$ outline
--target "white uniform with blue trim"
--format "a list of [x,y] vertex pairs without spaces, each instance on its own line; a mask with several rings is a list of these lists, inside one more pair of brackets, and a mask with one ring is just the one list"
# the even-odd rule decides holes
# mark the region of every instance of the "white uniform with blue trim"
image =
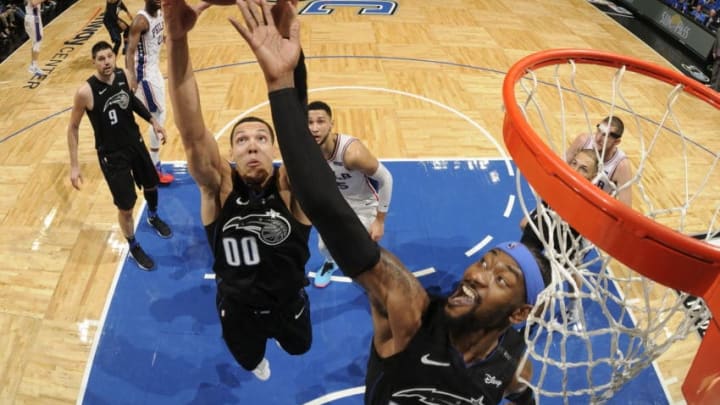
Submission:
[[[602,167],[603,171],[607,177],[607,181],[604,179],[600,179],[597,185],[604,191],[609,194],[612,194],[613,188],[609,183],[618,165],[627,157],[625,153],[617,147],[615,152],[610,159],[602,163]],[[591,135],[583,146],[582,150],[595,150],[595,138]]]
[[[358,216],[367,230],[376,218],[377,214],[377,208],[379,204],[378,194],[371,182],[369,177],[362,172],[357,170],[350,170],[344,166],[344,156],[347,149],[357,138],[344,134],[338,134],[334,151],[327,161],[335,176],[337,186],[345,199]],[[318,246],[321,253],[330,261],[331,256],[320,236]]]
[[135,70],[138,86],[136,93],[137,97],[145,104],[148,109],[162,125],[164,124],[165,100],[165,93],[164,80],[160,68],[160,52],[164,39],[164,23],[162,11],[158,10],[155,17],[153,17],[143,9],[137,13],[147,19],[149,28],[140,37],[135,55]]
[[369,177],[362,172],[357,170],[350,170],[344,166],[344,157],[348,147],[358,139],[347,134],[338,134],[334,151],[327,161],[335,176],[337,185],[343,196],[356,213],[371,212],[373,222],[379,204],[378,195],[376,190],[370,181]]
[[33,6],[29,0],[26,0],[25,7],[25,12],[24,27],[33,45],[33,50],[39,53],[39,49],[43,36],[43,31],[42,14],[41,3],[37,5]]

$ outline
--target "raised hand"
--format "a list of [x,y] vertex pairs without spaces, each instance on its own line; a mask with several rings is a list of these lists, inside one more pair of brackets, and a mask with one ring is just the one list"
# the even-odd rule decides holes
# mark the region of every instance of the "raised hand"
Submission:
[[192,7],[187,4],[185,0],[162,0],[161,4],[164,16],[165,24],[164,29],[169,40],[176,40],[184,38],[187,34],[194,26],[199,15],[206,9],[211,6],[211,3],[203,1]]
[[271,8],[265,0],[238,0],[237,3],[245,21],[244,26],[234,18],[230,18],[231,23],[246,41],[254,53],[265,76],[269,91],[294,86],[293,77],[293,71],[300,55],[299,28],[295,9],[291,1],[285,0],[277,5],[282,8],[276,13],[288,19],[283,22],[287,27],[288,37],[286,38],[279,32],[272,15]]
[[293,7],[297,7],[298,0],[278,0],[275,5],[271,7],[271,11],[273,18],[273,20],[281,36],[288,39],[290,36],[289,30],[294,17],[295,11],[292,7],[287,7],[287,3],[291,3]]

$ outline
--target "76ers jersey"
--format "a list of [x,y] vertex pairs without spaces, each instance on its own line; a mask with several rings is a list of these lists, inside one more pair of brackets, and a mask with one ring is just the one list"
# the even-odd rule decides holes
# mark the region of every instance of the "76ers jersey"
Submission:
[[148,30],[141,34],[138,44],[137,52],[135,54],[135,60],[136,76],[138,81],[147,80],[162,83],[163,81],[159,66],[160,52],[161,47],[164,40],[164,23],[162,11],[158,10],[155,17],[150,16],[144,9],[137,12],[148,20]]
[[[607,179],[600,179],[597,185],[604,191],[609,194],[613,192],[613,187],[609,183],[617,167],[626,157],[625,153],[621,150],[616,148],[614,155],[608,160],[603,162],[602,165],[603,171],[607,177]],[[595,140],[591,135],[581,149],[586,150],[594,150]]]
[[378,207],[378,197],[375,189],[366,175],[360,171],[347,169],[344,164],[344,156],[347,149],[351,143],[358,139],[344,134],[338,134],[335,149],[330,157],[327,161],[335,175],[337,187],[353,209],[360,207]]
[[267,187],[259,193],[254,192],[241,181],[237,173],[233,171],[234,187],[224,204],[217,220],[206,228],[215,259],[213,268],[216,274],[219,290],[235,294],[237,298],[248,304],[259,307],[274,306],[297,296],[297,292],[306,285],[305,265],[310,255],[308,245],[310,226],[299,223],[285,205],[277,189],[277,168]]
[[512,380],[525,348],[524,341],[516,330],[509,328],[501,338],[496,348],[486,359],[466,365],[460,353],[453,348],[449,340],[448,332],[443,320],[444,300],[432,299],[424,318],[422,325],[405,350],[385,359],[380,359],[372,345],[367,371],[366,380],[365,404],[371,405],[388,404],[441,404],[484,405],[501,403],[505,389]]

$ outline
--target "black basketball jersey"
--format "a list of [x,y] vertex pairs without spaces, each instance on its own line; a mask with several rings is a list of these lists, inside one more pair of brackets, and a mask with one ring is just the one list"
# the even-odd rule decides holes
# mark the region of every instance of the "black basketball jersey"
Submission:
[[443,320],[444,299],[432,299],[427,311],[422,320],[422,325],[405,350],[385,359],[381,359],[372,345],[367,371],[366,382],[365,403],[370,405],[405,404],[481,404],[485,405],[501,403],[507,385],[511,382],[525,348],[524,340],[514,329],[509,328],[501,338],[493,352],[486,359],[466,365],[460,353],[453,348],[450,342],[447,329]]
[[205,228],[215,258],[214,269],[220,290],[231,292],[240,300],[256,307],[271,307],[297,297],[298,291],[306,285],[305,265],[310,255],[308,244],[310,226],[298,222],[282,200],[277,187],[277,167],[267,186],[259,193],[252,191],[233,170],[233,189],[226,200],[216,221]]
[[113,82],[109,85],[101,81],[93,75],[87,81],[91,88],[93,96],[93,109],[86,112],[93,126],[95,138],[95,146],[98,151],[106,153],[116,151],[130,145],[143,144],[143,140],[134,116],[132,102],[133,95],[129,88],[126,77],[122,69],[115,69]]
[[118,10],[119,6],[121,3],[121,1],[119,1],[115,3],[106,2],[106,6],[105,13],[102,20],[106,21],[111,22],[116,24],[117,22],[116,21],[118,17]]
[[[551,224],[549,220],[543,217],[539,217],[537,208],[529,213],[528,223],[523,231],[520,241],[527,246],[540,251],[544,250],[543,240],[549,242],[550,234],[551,231],[556,252],[563,254],[568,253],[570,254],[569,258],[573,260],[582,259],[578,254],[578,250],[576,246],[582,239],[579,233],[573,228],[568,225],[559,223]],[[534,224],[542,234],[542,240],[535,233],[530,223]],[[543,206],[549,210],[551,209],[545,201],[542,201]]]

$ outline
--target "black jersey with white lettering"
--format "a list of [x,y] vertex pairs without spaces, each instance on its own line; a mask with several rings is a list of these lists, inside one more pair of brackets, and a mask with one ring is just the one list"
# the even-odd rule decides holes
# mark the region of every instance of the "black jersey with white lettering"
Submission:
[[143,144],[143,139],[133,113],[133,95],[129,88],[126,77],[122,69],[115,69],[114,78],[111,84],[104,83],[93,75],[87,81],[91,87],[93,98],[93,109],[86,112],[93,126],[95,137],[95,147],[100,152],[106,153],[116,151],[131,145]]
[[205,227],[215,259],[214,268],[219,289],[233,294],[242,301],[257,307],[271,307],[296,298],[298,290],[306,286],[305,265],[310,256],[308,245],[310,226],[299,223],[283,202],[277,187],[277,167],[267,186],[259,193],[252,190],[241,179],[233,169],[233,189],[224,204],[217,221]]
[[509,328],[500,339],[496,348],[486,359],[469,364],[465,363],[460,353],[454,349],[449,340],[448,331],[443,320],[445,299],[432,299],[427,311],[422,320],[422,325],[405,350],[385,359],[381,359],[372,345],[367,371],[366,382],[365,403],[370,405],[405,404],[464,404],[483,405],[500,403],[507,386],[512,380],[525,348],[524,340],[515,329]]

